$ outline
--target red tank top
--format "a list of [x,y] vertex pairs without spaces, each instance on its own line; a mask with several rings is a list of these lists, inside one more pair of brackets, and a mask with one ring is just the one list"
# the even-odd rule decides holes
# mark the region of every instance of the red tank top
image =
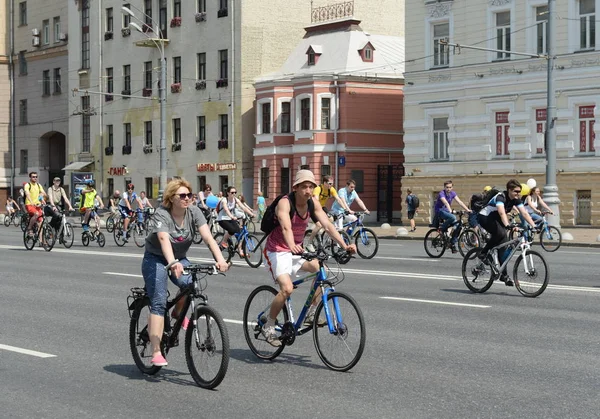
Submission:
[[[270,234],[267,239],[266,248],[267,252],[291,252],[285,241],[283,234],[282,228],[279,224]],[[296,210],[291,220],[292,224],[292,229],[294,237],[294,241],[296,245],[302,244],[305,232],[308,225],[308,221],[310,216],[308,210],[303,219]],[[289,199],[286,195],[283,199]]]

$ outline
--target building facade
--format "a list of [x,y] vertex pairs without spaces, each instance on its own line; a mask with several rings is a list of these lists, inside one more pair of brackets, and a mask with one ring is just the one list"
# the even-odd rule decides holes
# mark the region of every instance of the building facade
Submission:
[[[11,100],[10,77],[10,66],[11,62],[10,57],[11,52],[10,33],[10,22],[8,18],[0,19],[0,96],[3,100],[0,100],[0,202],[4,203],[7,196],[11,194],[10,190],[13,170],[12,154],[10,128],[10,108]],[[0,5],[0,16],[8,16],[10,12],[7,2],[2,2]]]
[[[17,189],[25,182],[29,180],[28,173],[34,171],[38,172],[40,183],[49,187],[53,176],[63,176],[67,150],[66,143],[69,121],[67,102],[69,94],[67,84],[68,62],[68,39],[67,10],[73,3],[65,0],[53,0],[42,3],[30,1],[15,1],[13,18],[14,38],[14,74],[15,136],[15,185]],[[65,183],[70,184],[69,180],[65,178]]]
[[[310,3],[275,0],[234,2],[230,0],[209,1],[149,0],[128,4],[118,0],[104,0],[101,6],[86,0],[77,0],[77,7],[70,7],[69,22],[75,29],[70,39],[70,84],[80,90],[68,109],[71,115],[68,161],[74,170],[88,171],[96,176],[104,197],[132,181],[138,190],[144,189],[155,199],[158,189],[161,122],[158,100],[158,87],[161,53],[148,38],[164,38],[164,53],[167,69],[167,105],[166,128],[168,177],[183,176],[198,190],[207,182],[218,191],[235,184],[250,198],[253,192],[254,96],[253,82],[259,75],[279,69],[302,34],[302,28],[312,18]],[[387,25],[401,31],[403,27],[387,17],[376,25]],[[353,8],[367,8],[367,0],[347,2]],[[122,6],[129,7],[134,17],[122,13]],[[320,0],[313,3],[314,8],[327,4]],[[137,24],[143,33],[137,32],[130,22]],[[393,4],[394,0],[385,0],[383,6]],[[374,22],[378,19],[374,15],[369,18]]]
[[[457,191],[464,201],[487,185],[503,186],[510,177],[524,182],[531,177],[544,186],[547,165],[544,135],[546,123],[547,89],[547,59],[514,55],[507,51],[544,55],[547,47],[546,28],[549,20],[547,0],[453,0],[409,0],[411,18],[406,20],[406,73],[407,87],[405,91],[405,187],[411,187],[421,198],[420,222],[428,223],[434,197],[448,178],[453,180]],[[600,197],[597,184],[600,180],[600,146],[596,142],[595,120],[600,114],[600,95],[597,89],[596,75],[600,67],[600,34],[596,29],[600,0],[566,0],[555,2],[556,62],[554,81],[556,89],[557,118],[556,122],[557,180],[559,191],[561,225],[598,225]],[[452,44],[468,45],[490,49],[485,51],[445,46],[445,40]]]
[[[263,77],[256,83],[256,142],[254,150],[254,162],[255,194],[260,190],[269,202],[279,194],[289,192],[297,169],[311,169],[317,178],[333,174],[336,188],[345,186],[349,179],[356,180],[356,190],[372,213],[371,218],[376,219],[378,204],[378,165],[402,164],[404,41],[402,37],[369,34],[363,31],[358,20],[348,18],[307,26],[305,35],[278,71]],[[399,212],[400,186],[398,182],[396,205],[391,209]]]

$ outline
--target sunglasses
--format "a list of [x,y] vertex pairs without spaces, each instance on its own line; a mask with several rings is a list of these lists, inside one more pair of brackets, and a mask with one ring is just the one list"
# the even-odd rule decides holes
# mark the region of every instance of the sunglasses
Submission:
[[231,191],[230,194],[237,194],[237,191]]
[[37,176],[32,176],[31,179],[36,179],[39,177]]
[[513,193],[521,193],[521,192],[520,188],[519,190],[513,190]]
[[193,193],[182,193],[178,195],[181,200],[187,199],[192,199],[193,197]]

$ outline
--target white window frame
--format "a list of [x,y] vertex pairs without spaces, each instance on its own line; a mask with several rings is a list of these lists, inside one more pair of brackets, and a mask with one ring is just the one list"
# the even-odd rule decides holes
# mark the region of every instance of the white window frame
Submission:
[[496,124],[495,120],[496,112],[509,112],[509,137],[511,136],[510,129],[512,128],[511,117],[515,113],[514,102],[497,102],[486,105],[486,113],[489,117],[488,128],[490,135],[488,138],[491,152],[491,160],[502,160],[514,158],[514,152],[510,150],[509,146],[508,155],[496,155],[496,132],[495,128]]
[[310,99],[310,113],[309,111],[310,116],[308,132],[313,130],[313,117],[314,107],[313,94],[309,93],[304,93],[295,97],[295,127],[294,131],[297,132],[306,131],[308,130],[301,130],[301,117],[302,119],[301,110],[301,101],[304,99]]
[[50,42],[50,20],[48,19],[43,21],[42,28],[42,41],[44,45],[48,45]]
[[[546,157],[546,150],[544,149],[542,153],[537,153],[538,144],[537,131],[537,124],[541,121],[537,121],[536,114],[537,110],[542,109],[547,109],[547,101],[544,99],[538,99],[534,100],[527,100],[525,103],[526,109],[529,109],[530,115],[530,123],[529,127],[530,137],[529,135],[530,148],[531,150],[528,157],[541,158]],[[544,131],[547,124],[544,121]]]
[[425,19],[425,32],[424,36],[425,42],[426,68],[430,69],[452,67],[453,63],[453,55],[449,54],[448,66],[434,66],[434,41],[433,37],[434,29],[434,25],[448,23],[449,25],[449,42],[453,43],[454,23],[453,15],[451,11],[449,15],[438,18],[429,17]]
[[[451,118],[447,115],[437,115],[430,117],[429,123],[431,128],[430,133],[431,131],[430,146],[431,150],[430,157],[430,162],[450,161],[449,147],[450,149],[450,127],[448,123]],[[435,144],[437,140],[435,137],[437,132],[434,126],[434,121],[437,119],[447,119],[448,129],[446,135],[446,158],[435,158]]]
[[[452,141],[453,137],[452,133],[453,129],[453,125],[450,124],[454,117],[454,107],[441,107],[439,108],[433,108],[425,109],[425,119],[427,122],[427,145],[428,153],[427,157],[430,162],[437,162],[452,161],[453,158],[450,152],[452,145]],[[448,159],[444,160],[440,160],[434,159],[433,123],[434,118],[448,118],[448,147],[447,149]]]
[[60,16],[56,16],[53,18],[54,34],[54,43],[60,42],[61,26]]
[[[295,107],[294,104],[295,102],[293,97],[281,97],[277,99],[277,110],[276,108],[277,116],[277,133],[285,135],[294,134],[294,111]],[[282,113],[282,105],[285,101],[290,103],[290,132],[286,133],[282,132],[282,121],[281,117]]]
[[[578,50],[582,51],[591,50],[595,50],[596,45],[596,41],[595,36],[593,40],[592,40],[588,29],[588,35],[586,41],[586,46],[582,46],[579,38],[578,42]],[[595,28],[595,33],[597,29],[596,21],[598,13],[598,6],[597,2],[594,2],[594,14],[583,15],[588,17],[587,22],[588,25],[594,24]],[[582,16],[577,9],[578,21],[578,32],[581,33],[581,20]],[[579,9],[579,7],[581,0],[577,1],[577,8]],[[595,42],[593,46],[591,45],[592,41]]]
[[270,132],[266,134],[273,134],[273,115],[274,111],[273,106],[273,98],[264,98],[257,101],[257,109],[256,116],[257,114],[256,127],[256,134],[264,134],[262,120],[263,122],[263,106],[261,105],[268,103],[271,108],[271,113]]
[[[510,41],[511,47],[514,51],[516,43],[514,28],[516,28],[515,13],[515,2],[509,3],[511,4],[499,6],[490,6],[488,9],[487,19],[488,29],[488,40],[487,45],[489,49],[497,49],[497,39],[496,14],[503,12],[510,12]],[[503,59],[497,59],[497,52],[490,51],[488,54],[488,61],[492,62],[497,61],[505,61],[511,58]]]
[[[547,6],[548,4],[547,0],[528,0],[526,8],[526,18],[527,26],[531,26],[527,31],[526,41],[527,49],[528,51],[537,52],[537,29],[538,31],[536,8],[542,6]],[[547,51],[547,44],[546,33],[547,21],[544,26],[544,46]],[[548,18],[549,14],[544,16]]]
[[[444,21],[442,22],[436,22],[431,25],[432,50],[433,58],[432,56],[433,61],[432,68],[445,68],[449,66],[450,54],[449,52],[450,48],[447,44],[445,47],[440,44],[440,48],[444,48],[444,52],[436,54],[438,57],[443,57],[445,62],[442,64],[435,64],[436,55],[435,49],[436,45],[436,41],[444,39],[449,40],[450,34],[450,25],[448,21]],[[443,38],[435,38],[435,27],[444,24],[448,24],[448,36]]]
[[[580,130],[579,119],[579,107],[596,105],[596,113],[600,107],[600,95],[588,95],[586,96],[571,96],[568,100],[568,108],[571,113],[570,116],[570,125],[571,129],[569,138],[571,145],[568,155],[568,157],[578,157],[594,155],[594,152],[585,153],[579,152],[579,134]],[[600,156],[600,123],[596,123],[594,129],[597,139],[594,144],[596,158]]]
[[[337,120],[336,116],[336,98],[335,94],[331,93],[321,93],[317,95],[317,129],[322,130],[326,130],[328,131],[336,129],[336,124]],[[322,117],[321,106],[322,108],[321,98],[330,98],[330,128],[323,128],[321,124],[322,124],[321,115]]]

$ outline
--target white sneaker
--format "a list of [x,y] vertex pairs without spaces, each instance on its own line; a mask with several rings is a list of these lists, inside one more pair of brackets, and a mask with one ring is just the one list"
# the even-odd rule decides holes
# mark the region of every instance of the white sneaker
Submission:
[[266,338],[266,342],[275,347],[279,347],[282,344],[277,335],[274,326],[267,326],[266,324],[262,326],[261,331],[262,335]]

